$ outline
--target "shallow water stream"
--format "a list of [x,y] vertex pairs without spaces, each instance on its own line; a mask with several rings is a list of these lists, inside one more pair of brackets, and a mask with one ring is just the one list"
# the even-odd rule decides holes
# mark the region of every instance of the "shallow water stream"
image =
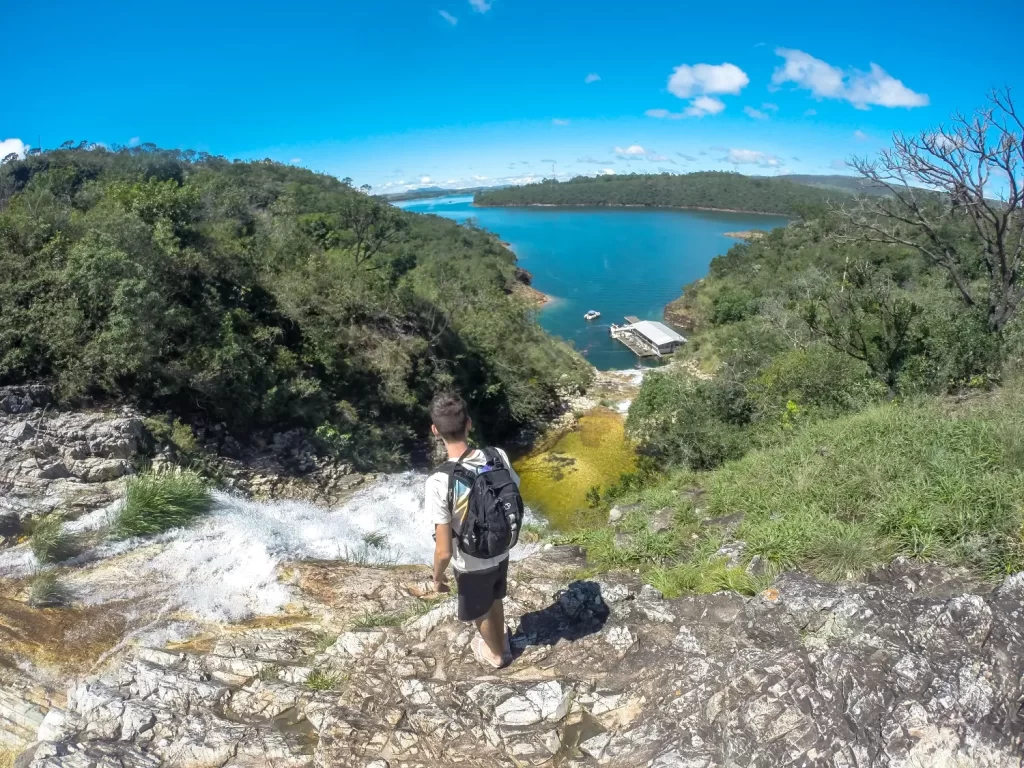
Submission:
[[580,417],[578,428],[540,446],[513,464],[521,478],[521,488],[525,502],[547,519],[554,528],[566,530],[586,521],[586,514],[578,514],[587,509],[586,492],[595,485],[603,490],[618,480],[621,474],[635,468],[636,458],[635,449],[625,436],[623,415],[614,410],[598,407]]

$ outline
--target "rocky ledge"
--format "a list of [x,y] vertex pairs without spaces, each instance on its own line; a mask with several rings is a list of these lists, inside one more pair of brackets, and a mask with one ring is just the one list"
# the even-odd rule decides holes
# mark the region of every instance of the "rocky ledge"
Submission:
[[301,563],[287,569],[302,596],[288,616],[206,630],[185,643],[154,642],[175,622],[163,618],[88,675],[72,680],[65,697],[9,682],[0,698],[0,729],[35,735],[15,764],[20,768],[130,768],[240,766],[403,768],[445,766],[649,766],[653,768],[703,768],[709,766],[895,766],[1020,767],[1024,753],[1024,575],[1018,574],[993,589],[956,594],[907,570],[885,584],[830,585],[789,573],[753,599],[727,593],[668,600],[627,576],[580,580],[581,552],[556,546],[513,566],[508,605],[516,662],[501,672],[479,667],[469,651],[470,630],[453,619],[454,602],[423,602],[424,568],[376,569],[343,564]]
[[[48,388],[38,385],[0,387],[0,546],[31,529],[34,521],[58,509],[68,521],[116,502],[124,493],[124,478],[150,462],[155,464],[172,459],[147,430],[142,414],[130,407],[60,411],[54,404]],[[205,436],[213,454],[226,448],[233,457],[214,459],[227,488],[261,499],[293,499],[328,505],[338,504],[374,475],[359,474],[348,464],[318,457],[308,435],[298,430],[278,433],[261,450],[243,449],[215,427]]]

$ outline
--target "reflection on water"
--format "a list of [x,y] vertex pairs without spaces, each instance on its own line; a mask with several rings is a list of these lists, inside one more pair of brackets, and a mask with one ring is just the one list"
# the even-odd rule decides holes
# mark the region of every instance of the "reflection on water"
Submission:
[[513,464],[521,478],[521,489],[525,502],[545,517],[553,527],[564,530],[581,521],[578,512],[587,509],[586,494],[588,489],[596,485],[603,489],[618,480],[621,474],[635,468],[636,457],[634,449],[625,436],[623,417],[617,412],[599,407],[581,417],[578,429],[563,435],[551,444],[543,445]]

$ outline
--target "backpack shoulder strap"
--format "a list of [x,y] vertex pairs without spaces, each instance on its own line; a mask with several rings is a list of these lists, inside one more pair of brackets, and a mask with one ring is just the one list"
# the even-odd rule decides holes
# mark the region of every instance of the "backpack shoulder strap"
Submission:
[[503,460],[500,453],[494,448],[490,447],[487,447],[482,449],[487,462],[497,467],[504,467],[505,462]]
[[438,468],[437,472],[444,472],[448,477],[447,503],[449,512],[454,512],[454,500],[456,476],[459,469],[462,468],[462,461],[476,450],[472,447],[468,447],[464,453],[456,460],[450,459],[443,464]]

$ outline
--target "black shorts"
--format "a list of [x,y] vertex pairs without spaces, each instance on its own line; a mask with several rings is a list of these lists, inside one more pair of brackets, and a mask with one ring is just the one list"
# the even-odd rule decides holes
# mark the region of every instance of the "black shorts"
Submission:
[[486,615],[495,601],[505,599],[507,591],[508,557],[498,565],[485,571],[455,572],[458,594],[458,618],[462,621],[474,621]]

